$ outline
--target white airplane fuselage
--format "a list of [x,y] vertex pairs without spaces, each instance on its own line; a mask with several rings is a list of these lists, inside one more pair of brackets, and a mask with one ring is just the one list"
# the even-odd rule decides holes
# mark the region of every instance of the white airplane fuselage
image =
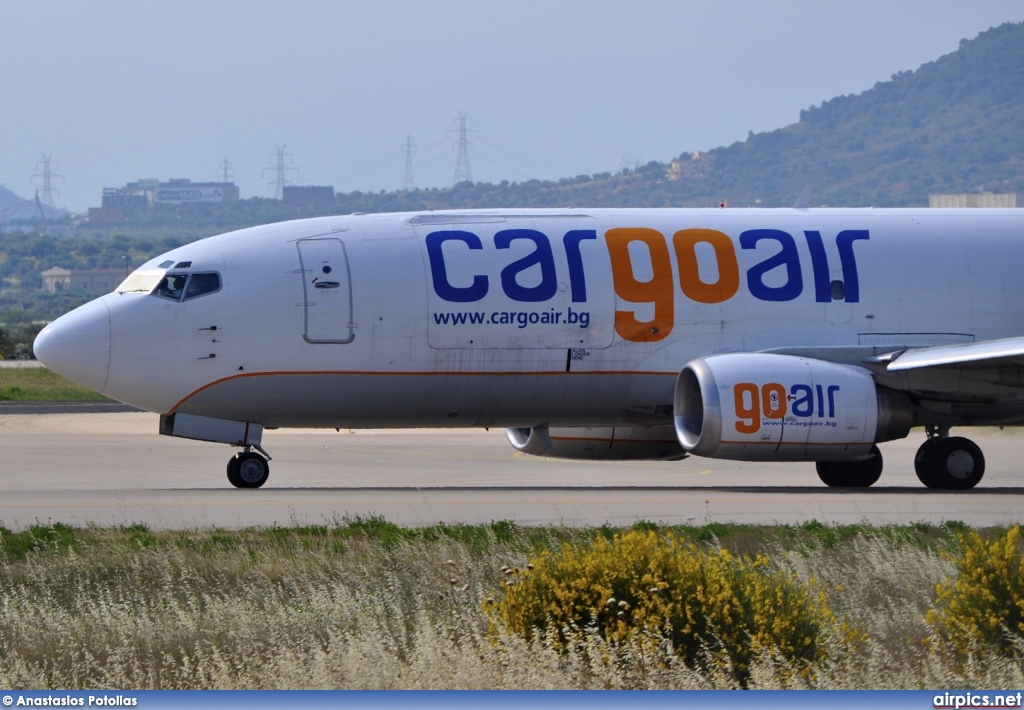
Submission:
[[[35,348],[44,364],[112,398],[163,415],[180,414],[273,427],[669,427],[680,414],[676,380],[689,361],[730,353],[773,353],[836,364],[867,375],[878,388],[905,395],[914,426],[1024,422],[1024,389],[1019,366],[1003,360],[958,368],[888,370],[885,364],[906,351],[1014,338],[1024,333],[1024,210],[835,209],[583,210],[568,209],[357,215],[302,220],[236,231],[188,244],[143,264],[121,288],[55,321],[42,332]],[[763,418],[808,425],[831,405],[842,429],[844,388],[818,392],[793,381],[778,388],[789,408],[764,403]],[[760,409],[773,379],[753,361],[749,381],[756,403],[737,393],[735,407]],[[194,297],[178,296],[170,279],[193,277]]]

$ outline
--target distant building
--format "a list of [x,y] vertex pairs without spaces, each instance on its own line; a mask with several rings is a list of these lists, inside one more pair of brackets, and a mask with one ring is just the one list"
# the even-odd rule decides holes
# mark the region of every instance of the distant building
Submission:
[[102,198],[102,210],[120,210],[123,215],[123,210],[130,207],[143,208],[147,207],[150,203],[147,196],[144,192],[137,192],[130,188],[104,188]]
[[935,194],[929,195],[929,208],[1017,208],[1017,193],[978,193],[976,194]]
[[96,269],[92,270],[66,269],[55,267],[42,272],[43,287],[47,292],[54,293],[70,291],[89,293],[106,293],[111,291],[125,279],[125,269]]
[[287,186],[283,187],[282,200],[285,204],[303,206],[328,206],[334,203],[335,194],[333,186]]
[[671,181],[683,179],[692,179],[703,178],[713,165],[715,155],[696,151],[685,158],[681,156],[670,163],[666,171],[667,178]]
[[120,209],[132,207],[144,207],[162,204],[178,204],[202,202],[225,202],[239,200],[239,189],[232,183],[194,183],[189,179],[172,179],[167,182],[161,182],[157,179],[141,179],[136,182],[127,184],[122,188],[103,188],[102,208]]
[[90,225],[106,225],[119,224],[125,222],[125,216],[124,209],[120,207],[102,207],[98,208],[88,208],[88,221]]

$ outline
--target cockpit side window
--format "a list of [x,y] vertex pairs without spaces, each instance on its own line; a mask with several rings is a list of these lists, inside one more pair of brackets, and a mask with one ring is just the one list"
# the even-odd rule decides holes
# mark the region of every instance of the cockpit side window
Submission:
[[220,290],[220,276],[216,273],[193,273],[190,278],[185,293],[185,300],[187,300],[215,292]]
[[152,292],[153,295],[173,301],[178,301],[194,299],[220,290],[221,286],[220,275],[214,272],[204,272],[189,274],[166,274]]
[[175,301],[180,301],[185,288],[188,277],[188,274],[167,274],[160,282],[154,290],[153,295]]

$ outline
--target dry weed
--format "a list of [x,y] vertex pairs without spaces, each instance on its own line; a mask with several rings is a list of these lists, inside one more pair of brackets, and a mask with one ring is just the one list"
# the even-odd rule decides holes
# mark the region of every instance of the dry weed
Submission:
[[[514,539],[489,533],[469,539],[442,535],[380,539],[356,535],[341,538],[331,530],[308,532],[270,531],[159,533],[137,531],[74,531],[73,541],[34,548],[0,562],[0,685],[11,688],[711,688],[736,687],[735,674],[724,668],[701,672],[683,664],[668,641],[640,637],[608,640],[595,633],[582,635],[579,646],[566,650],[553,631],[528,640],[489,629],[485,606],[505,582],[502,565],[522,568],[543,545],[556,549],[570,535],[562,531],[524,531]],[[1024,665],[1012,658],[975,658],[955,666],[923,644],[930,631],[925,620],[936,586],[956,571],[951,563],[927,547],[860,534],[830,549],[776,546],[762,550],[782,572],[820,581],[838,618],[868,633],[869,640],[855,649],[835,648],[815,675],[802,678],[768,649],[750,662],[748,687],[885,688],[956,687],[1019,687],[1024,684]]]

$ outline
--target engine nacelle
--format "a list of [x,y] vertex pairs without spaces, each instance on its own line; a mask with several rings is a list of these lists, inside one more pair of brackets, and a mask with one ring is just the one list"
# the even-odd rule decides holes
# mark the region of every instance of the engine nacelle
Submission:
[[606,460],[680,460],[686,456],[672,426],[656,426],[652,427],[557,427],[510,428],[505,430],[509,441],[516,450],[532,455],[571,459]]
[[867,458],[874,443],[906,437],[914,420],[909,398],[896,392],[879,391],[867,369],[796,356],[762,353],[720,354],[694,360],[684,367],[677,379],[674,396],[675,430],[686,452],[708,457],[756,461],[798,460],[811,461],[846,461]]

